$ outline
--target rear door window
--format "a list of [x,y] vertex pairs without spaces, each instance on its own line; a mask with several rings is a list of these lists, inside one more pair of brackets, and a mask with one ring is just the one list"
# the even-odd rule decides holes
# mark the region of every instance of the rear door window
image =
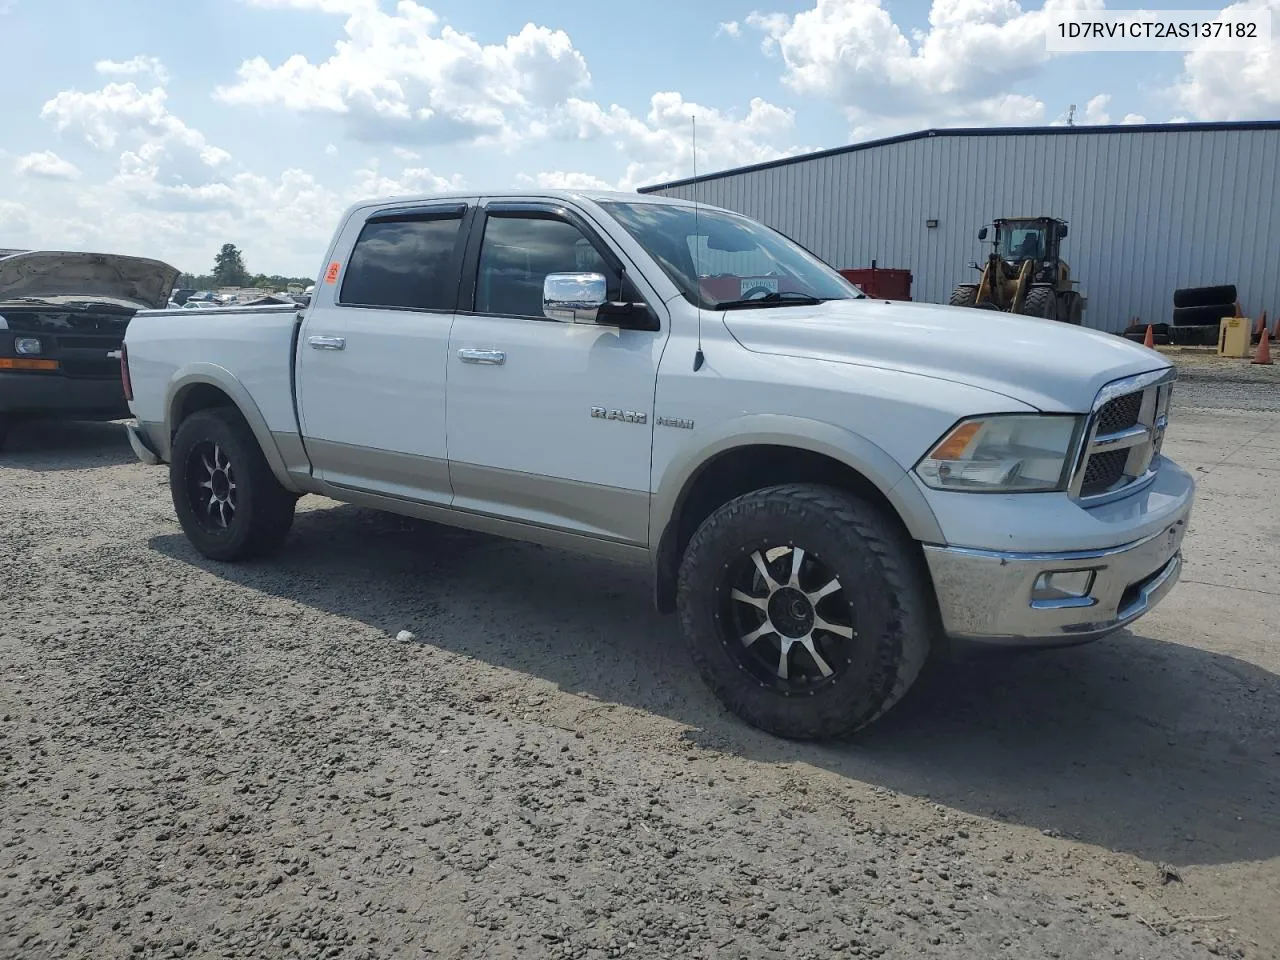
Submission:
[[373,218],[365,224],[355,244],[345,272],[340,294],[340,305],[448,311],[455,309],[459,275],[458,246],[462,213],[451,211],[443,214]]

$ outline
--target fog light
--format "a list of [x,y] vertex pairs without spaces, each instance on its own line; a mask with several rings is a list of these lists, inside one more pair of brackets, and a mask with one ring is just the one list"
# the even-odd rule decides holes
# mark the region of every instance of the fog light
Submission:
[[1035,582],[1032,593],[1032,601],[1047,601],[1084,598],[1090,594],[1095,576],[1095,570],[1076,570],[1041,573]]
[[42,351],[42,345],[40,339],[33,337],[20,337],[15,339],[15,350],[18,355],[39,355]]

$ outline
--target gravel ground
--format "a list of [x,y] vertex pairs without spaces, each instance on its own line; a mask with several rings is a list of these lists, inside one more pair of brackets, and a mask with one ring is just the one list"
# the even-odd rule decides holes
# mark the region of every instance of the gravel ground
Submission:
[[[220,567],[196,556],[174,522],[163,471],[134,463],[118,425],[78,425],[20,432],[0,459],[0,594],[9,608],[0,636],[0,957],[688,957],[1171,958],[1280,956],[1279,664],[1258,601],[1275,610],[1280,533],[1273,519],[1231,546],[1234,565],[1195,564],[1164,606],[1112,640],[1034,656],[961,655],[932,674],[875,729],[846,747],[797,746],[755,733],[718,708],[686,664],[673,620],[652,613],[646,581],[629,569],[306,498],[287,548],[268,562]],[[1262,448],[1257,471],[1276,469],[1280,417],[1185,415],[1168,447],[1206,475],[1187,550],[1207,554],[1256,482],[1238,458]]]

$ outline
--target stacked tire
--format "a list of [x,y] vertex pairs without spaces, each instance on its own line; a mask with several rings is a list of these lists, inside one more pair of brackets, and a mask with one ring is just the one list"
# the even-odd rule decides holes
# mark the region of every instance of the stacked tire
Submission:
[[1172,343],[1182,345],[1215,345],[1218,340],[1221,318],[1235,315],[1238,292],[1234,284],[1218,285],[1178,289],[1174,293],[1174,307],[1169,335]]

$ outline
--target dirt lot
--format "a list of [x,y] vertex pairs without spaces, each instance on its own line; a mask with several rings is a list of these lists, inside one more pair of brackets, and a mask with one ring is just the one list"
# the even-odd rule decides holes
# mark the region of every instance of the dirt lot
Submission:
[[0,664],[0,955],[7,957],[783,957],[1164,958],[1280,956],[1280,496],[1280,416],[1272,384],[1234,385],[1237,410],[1217,409],[1212,386],[1184,384],[1167,450],[1200,478],[1184,581],[1158,610],[1124,633],[1079,649],[1017,656],[967,655],[937,671],[859,743],[838,747],[795,746],[751,731],[718,708],[688,667],[672,620],[655,615],[639,574],[539,548],[449,531],[307,497],[286,551],[269,562],[223,568],[190,550],[173,519],[163,471],[135,463],[117,425],[26,430],[0,458]]

